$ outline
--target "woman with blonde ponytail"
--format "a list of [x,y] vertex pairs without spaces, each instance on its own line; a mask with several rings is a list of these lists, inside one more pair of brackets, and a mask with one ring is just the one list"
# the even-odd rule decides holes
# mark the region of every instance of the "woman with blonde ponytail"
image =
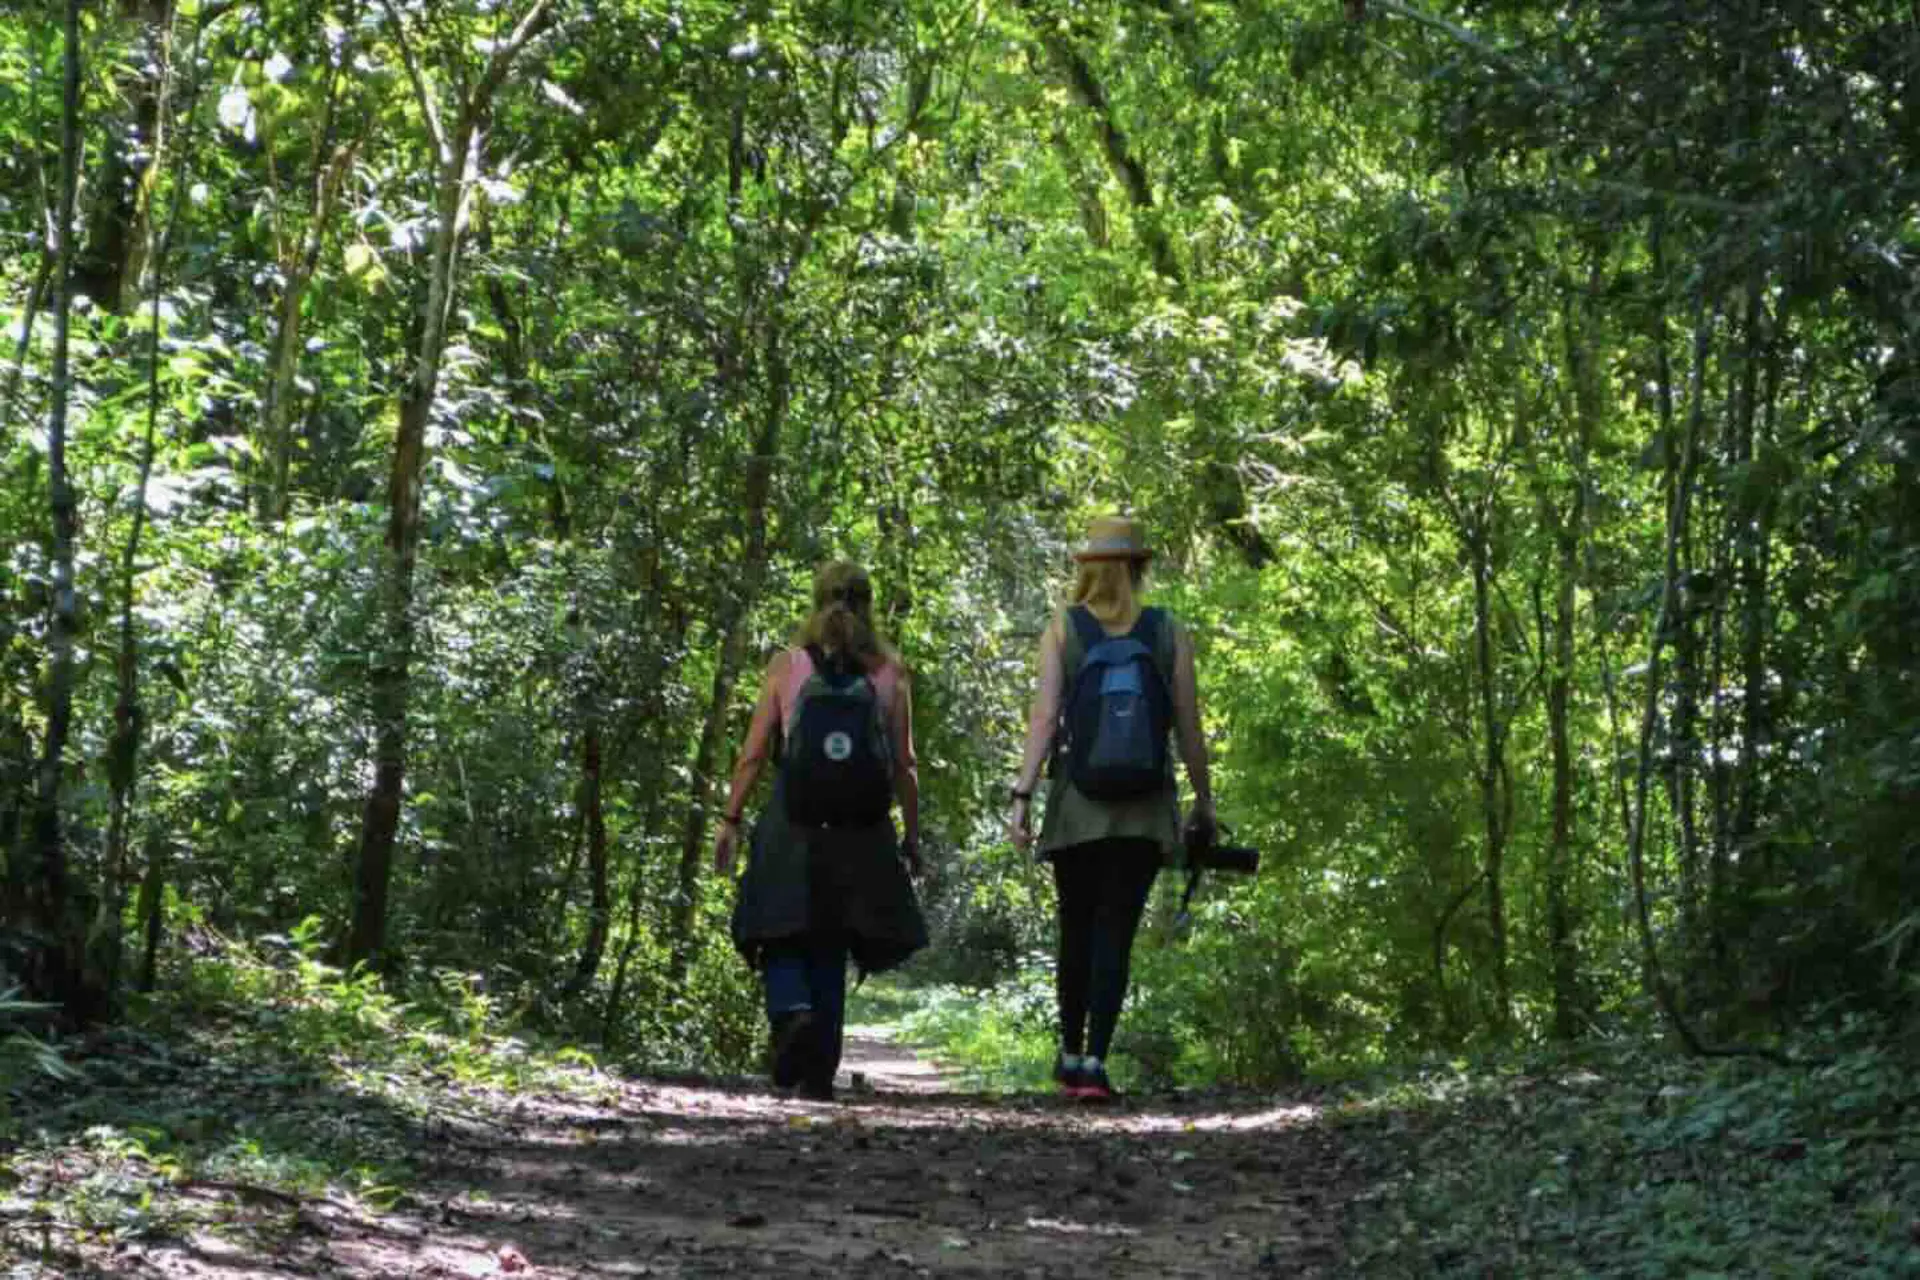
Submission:
[[[860,565],[835,560],[817,572],[811,612],[765,672],[761,695],[733,776],[715,848],[717,869],[728,873],[736,857],[745,805],[769,759],[779,758],[773,796],[756,821],[733,920],[735,946],[765,977],[773,1082],[816,1100],[831,1100],[842,1040],[848,959],[864,973],[891,969],[927,943],[926,931],[910,878],[920,872],[918,792],[908,672],[874,623],[872,583]],[[897,832],[889,809],[897,802],[903,830]]]
[[1182,839],[1168,738],[1174,738],[1194,795],[1188,829],[1210,833],[1214,822],[1207,749],[1202,734],[1193,649],[1185,628],[1163,610],[1145,608],[1140,598],[1151,553],[1136,522],[1119,516],[1093,520],[1086,543],[1075,553],[1076,571],[1070,599],[1043,633],[1038,660],[1039,688],[1032,705],[1023,758],[1011,791],[1010,838],[1022,850],[1032,845],[1031,804],[1043,767],[1052,761],[1038,852],[1053,865],[1058,901],[1059,950],[1056,977],[1062,1035],[1054,1076],[1068,1096],[1105,1100],[1113,1095],[1104,1064],[1127,989],[1132,941],[1158,868],[1181,857]]

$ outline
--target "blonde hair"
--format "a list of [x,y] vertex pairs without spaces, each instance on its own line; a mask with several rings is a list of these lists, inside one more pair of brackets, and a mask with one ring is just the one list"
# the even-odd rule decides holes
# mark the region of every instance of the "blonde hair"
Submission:
[[1079,561],[1069,604],[1085,606],[1104,625],[1111,628],[1130,627],[1137,620],[1142,608],[1139,597],[1145,571],[1145,561],[1138,559],[1092,559]]
[[899,655],[881,635],[873,619],[873,593],[870,578],[862,566],[843,560],[824,563],[816,573],[813,592],[813,610],[794,635],[794,647],[816,646],[843,661],[856,662],[869,672],[899,661]]

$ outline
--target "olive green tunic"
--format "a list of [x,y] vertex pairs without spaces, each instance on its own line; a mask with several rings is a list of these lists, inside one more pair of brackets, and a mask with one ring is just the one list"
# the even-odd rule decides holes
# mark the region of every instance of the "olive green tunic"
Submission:
[[[1046,801],[1038,846],[1040,857],[1051,857],[1063,849],[1096,841],[1118,838],[1148,839],[1160,847],[1163,866],[1183,861],[1177,793],[1172,774],[1174,752],[1168,752],[1168,775],[1163,792],[1124,801],[1097,801],[1082,794],[1068,778],[1057,746],[1049,768]],[[1172,690],[1176,651],[1183,629],[1176,619],[1163,611],[1163,624],[1158,631],[1152,660]],[[1062,635],[1061,651],[1066,687],[1070,688],[1085,652],[1075,629],[1062,614],[1054,620]]]

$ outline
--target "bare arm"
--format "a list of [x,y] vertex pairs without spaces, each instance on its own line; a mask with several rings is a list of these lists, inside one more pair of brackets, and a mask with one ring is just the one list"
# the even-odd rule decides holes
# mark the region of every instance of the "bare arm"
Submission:
[[785,671],[786,658],[784,653],[768,666],[746,740],[732,772],[724,815],[715,846],[715,865],[724,872],[730,866],[738,834],[739,818],[770,757],[774,735],[779,719],[777,690]]
[[1017,773],[1014,788],[1018,792],[1030,793],[1036,786],[1056,732],[1064,681],[1059,622],[1057,618],[1044,630],[1038,656],[1038,686],[1030,710],[1021,763]]
[[1064,674],[1060,622],[1057,617],[1043,632],[1038,658],[1038,685],[1030,711],[1021,762],[1014,783],[1014,796],[1008,822],[1009,835],[1017,848],[1026,849],[1031,843],[1031,796],[1053,743],[1064,683]]
[[900,677],[892,711],[893,754],[896,762],[895,789],[901,811],[905,842],[910,860],[918,860],[919,798],[916,756],[913,745],[910,683],[904,672]]
[[1181,628],[1176,634],[1175,666],[1173,694],[1177,745],[1193,791],[1196,808],[1211,812],[1213,803],[1208,748],[1204,737],[1192,642],[1185,629]]

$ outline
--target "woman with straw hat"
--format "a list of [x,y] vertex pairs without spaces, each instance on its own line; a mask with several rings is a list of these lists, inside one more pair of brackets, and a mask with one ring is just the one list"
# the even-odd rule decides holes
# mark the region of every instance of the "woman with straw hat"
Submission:
[[[734,774],[715,850],[716,866],[724,873],[733,866],[747,799],[769,759],[779,756],[774,795],[756,822],[731,928],[737,948],[764,974],[775,1085],[830,1102],[841,1050],[848,959],[864,974],[893,968],[927,943],[926,928],[909,877],[918,874],[918,796],[908,679],[904,664],[874,626],[872,584],[861,566],[838,560],[822,567],[815,578],[813,610],[788,648],[773,658]],[[905,832],[897,834],[890,811],[897,802]]]
[[1092,520],[1086,542],[1074,554],[1077,566],[1070,599],[1043,633],[1038,660],[1039,685],[1031,710],[1022,761],[1012,789],[1009,835],[1022,850],[1032,844],[1031,803],[1043,766],[1052,761],[1038,853],[1052,863],[1058,894],[1059,951],[1056,978],[1062,1032],[1054,1076],[1067,1095],[1101,1100],[1113,1096],[1104,1065],[1127,989],[1132,943],[1156,872],[1183,848],[1168,738],[1174,738],[1194,795],[1188,829],[1210,833],[1214,822],[1207,749],[1203,738],[1192,645],[1185,629],[1163,610],[1144,607],[1140,597],[1150,553],[1138,523],[1117,515]]

